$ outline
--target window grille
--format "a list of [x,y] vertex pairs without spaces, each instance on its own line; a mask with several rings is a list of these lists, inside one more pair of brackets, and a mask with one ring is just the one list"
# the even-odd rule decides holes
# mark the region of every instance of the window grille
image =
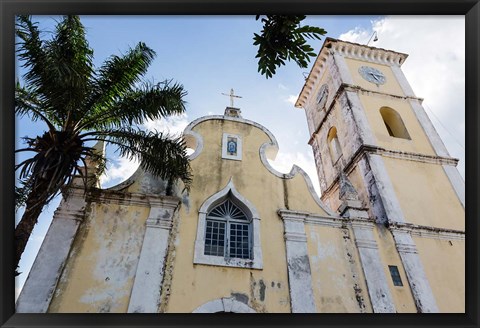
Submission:
[[204,255],[222,256],[226,258],[252,259],[251,234],[251,225],[245,213],[229,199],[213,208],[207,215],[206,221],[205,242]]

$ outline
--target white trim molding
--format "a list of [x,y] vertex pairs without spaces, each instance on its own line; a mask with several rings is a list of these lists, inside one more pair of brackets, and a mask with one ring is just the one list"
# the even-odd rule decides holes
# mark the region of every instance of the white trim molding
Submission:
[[464,209],[465,209],[465,183],[458,170],[456,167],[445,165],[442,166],[446,174],[449,179],[452,186],[458,198]]
[[141,250],[133,285],[128,308],[128,313],[157,313],[160,302],[164,272],[164,266],[168,248],[170,233],[172,226],[173,216],[180,202],[179,198],[169,197],[163,197],[151,202],[151,207],[149,216],[146,221],[146,229]]
[[86,206],[83,189],[72,187],[68,191],[55,212],[50,226],[31,269],[16,303],[16,313],[46,313],[47,311],[67,260],[79,226],[84,219]]
[[284,223],[285,238],[290,295],[291,303],[291,309],[292,313],[317,313],[313,293],[311,271],[307,248],[307,237],[305,231],[305,214],[287,210],[279,210],[278,213]]
[[405,218],[403,212],[399,203],[392,184],[389,176],[387,172],[381,155],[373,154],[369,153],[367,156],[373,175],[375,179],[379,194],[389,222],[396,222],[405,223]]
[[423,226],[409,223],[393,223],[389,225],[388,229],[392,231],[406,232],[413,236],[443,240],[465,240],[465,231],[442,228],[439,228],[427,226]]
[[267,128],[256,122],[238,117],[233,117],[218,115],[211,115],[198,118],[190,123],[185,129],[183,133],[184,137],[192,146],[192,147],[196,145],[195,152],[188,157],[191,160],[195,159],[200,153],[203,148],[203,140],[201,135],[192,130],[193,128],[203,122],[211,120],[221,120],[241,123],[253,126],[264,132],[271,141],[265,143],[260,146],[259,151],[260,160],[268,171],[275,176],[284,179],[293,179],[297,174],[301,174],[304,178],[308,189],[313,198],[320,208],[327,212],[330,215],[335,215],[333,211],[321,201],[313,186],[310,178],[306,172],[296,165],[292,165],[290,172],[286,174],[280,172],[275,169],[269,164],[268,160],[274,160],[279,149],[277,141],[275,137]]
[[327,37],[317,57],[295,104],[295,107],[300,108],[305,106],[315,89],[315,83],[323,74],[329,63],[329,58],[333,55],[342,78],[349,77],[348,70],[346,73],[343,68],[339,63],[343,58],[350,58],[357,59],[368,62],[392,66],[401,66],[408,56],[407,54],[397,52],[350,42],[335,39]]
[[398,252],[402,261],[413,296],[418,312],[425,313],[438,313],[439,311],[436,301],[428,281],[415,244],[411,236],[408,232],[396,230],[392,230],[392,232]]
[[224,298],[214,300],[206,303],[196,308],[192,313],[214,313],[223,312],[244,313],[256,313],[256,311],[251,308],[247,305],[237,300],[233,297],[228,298],[224,297]]
[[396,313],[394,302],[391,294],[377,245],[373,232],[374,224],[373,220],[367,219],[357,219],[350,221],[356,245],[359,253],[361,265],[365,276],[367,287],[374,313]]
[[[438,312],[438,308],[419,256],[417,253],[416,246],[410,234],[402,231],[392,230],[396,246],[401,258],[416,305],[419,312]],[[404,215],[387,172],[381,155],[369,154],[369,161],[381,198],[389,223],[394,224],[402,224],[406,223]]]
[[[236,267],[255,269],[263,269],[263,259],[261,246],[260,217],[254,205],[250,202],[237,191],[231,177],[226,186],[221,190],[208,198],[202,205],[199,210],[199,217],[197,227],[197,232],[194,253],[194,263],[219,266]],[[230,258],[219,256],[205,255],[204,252],[206,224],[206,217],[208,212],[215,206],[227,199],[228,197],[232,197],[240,207],[251,220],[252,235],[252,259]]]

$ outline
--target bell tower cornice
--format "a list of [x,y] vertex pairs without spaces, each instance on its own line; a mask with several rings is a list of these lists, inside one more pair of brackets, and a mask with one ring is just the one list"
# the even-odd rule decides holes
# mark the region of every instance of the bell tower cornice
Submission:
[[[377,64],[395,66],[401,66],[409,55],[406,54],[385,49],[372,47],[356,43],[349,42],[331,38],[326,38],[310,72],[295,104],[295,107],[300,108],[304,107],[314,92],[316,84],[320,79],[328,65],[327,64],[333,55],[338,55],[347,58],[355,59]],[[340,84],[346,81],[339,81]]]

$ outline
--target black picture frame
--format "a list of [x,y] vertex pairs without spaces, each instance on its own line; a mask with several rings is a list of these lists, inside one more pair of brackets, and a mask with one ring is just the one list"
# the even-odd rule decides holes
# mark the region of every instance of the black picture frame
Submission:
[[[0,98],[2,106],[0,112],[0,187],[0,231],[2,235],[0,241],[0,323],[1,327],[130,327],[233,326],[293,326],[310,327],[398,326],[479,327],[479,263],[478,186],[479,157],[478,128],[480,124],[478,115],[480,94],[479,74],[480,6],[477,0],[402,0],[302,0],[298,1],[248,0],[203,0],[97,1],[61,0],[57,1],[29,0],[4,0],[0,2],[1,18],[1,77]],[[65,14],[70,13],[84,15],[131,14],[135,15],[172,14],[210,15],[271,13],[339,15],[343,14],[366,15],[442,15],[446,14],[465,15],[466,25],[466,204],[466,314],[378,314],[373,315],[357,314],[292,314],[238,315],[226,314],[204,315],[172,314],[16,314],[14,306],[13,241],[14,221],[14,137],[15,133],[14,100],[14,16],[18,14]],[[455,44],[455,40],[440,40],[449,43]]]

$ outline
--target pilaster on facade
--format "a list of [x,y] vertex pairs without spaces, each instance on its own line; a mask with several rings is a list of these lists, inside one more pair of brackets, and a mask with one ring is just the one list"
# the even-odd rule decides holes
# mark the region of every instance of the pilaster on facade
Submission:
[[313,293],[311,271],[307,248],[307,237],[305,231],[305,223],[306,215],[303,213],[296,213],[295,211],[283,210],[279,210],[278,213],[283,220],[285,233],[284,235],[286,247],[290,297],[291,301],[291,309],[292,313],[316,313],[316,308]]
[[[419,256],[417,252],[415,243],[410,234],[402,231],[392,230],[392,232],[397,250],[400,255],[417,308],[418,312],[439,312],[430,286],[426,277],[424,269]],[[377,185],[388,220],[394,225],[398,223],[402,224],[406,222],[404,216],[390,180],[388,176],[381,155],[369,154],[370,166],[376,181]]]
[[[428,117],[423,107],[419,101],[410,100],[410,104],[416,117],[426,134],[430,143],[438,156],[446,157],[450,157],[450,156],[445,146],[432,123]],[[443,165],[443,169],[456,193],[459,200],[465,209],[465,184],[458,171],[454,166]],[[392,66],[392,71],[405,94],[415,96],[412,89],[401,69]]]
[[73,187],[67,190],[58,208],[54,213],[53,219],[23,287],[16,304],[16,313],[46,313],[70,252],[73,243],[79,226],[84,219],[87,205],[84,196],[83,188],[77,188]]
[[355,190],[346,176],[342,173],[340,176],[340,198],[344,200],[338,210],[342,217],[344,217],[352,228],[355,242],[360,258],[360,263],[365,276],[368,291],[372,307],[374,313],[396,313],[394,302],[389,287],[383,264],[380,256],[377,243],[375,239],[373,231],[375,223],[369,216],[366,208],[363,208],[361,203]]
[[391,294],[379,252],[378,246],[373,235],[374,221],[364,218],[356,218],[350,222],[353,232],[355,242],[360,258],[362,269],[364,273],[372,307],[374,313],[395,313],[396,311],[392,295]]
[[165,260],[167,255],[170,234],[172,227],[173,217],[181,201],[177,197],[159,196],[155,197],[151,196],[149,199],[151,207],[149,215],[146,221],[146,226],[145,233],[136,272],[129,304],[128,309],[128,313],[156,313],[160,304],[160,300],[162,289],[162,283],[164,275]]
[[413,296],[418,312],[425,313],[438,313],[439,311],[436,301],[427,278],[415,244],[410,234],[407,232],[394,229],[391,229],[395,241],[396,247],[402,261]]
[[368,158],[369,162],[379,193],[381,200],[389,222],[397,222],[404,223],[405,221],[404,215],[399,202],[396,195],[391,181],[389,176],[387,172],[381,155],[372,154],[368,154]]

